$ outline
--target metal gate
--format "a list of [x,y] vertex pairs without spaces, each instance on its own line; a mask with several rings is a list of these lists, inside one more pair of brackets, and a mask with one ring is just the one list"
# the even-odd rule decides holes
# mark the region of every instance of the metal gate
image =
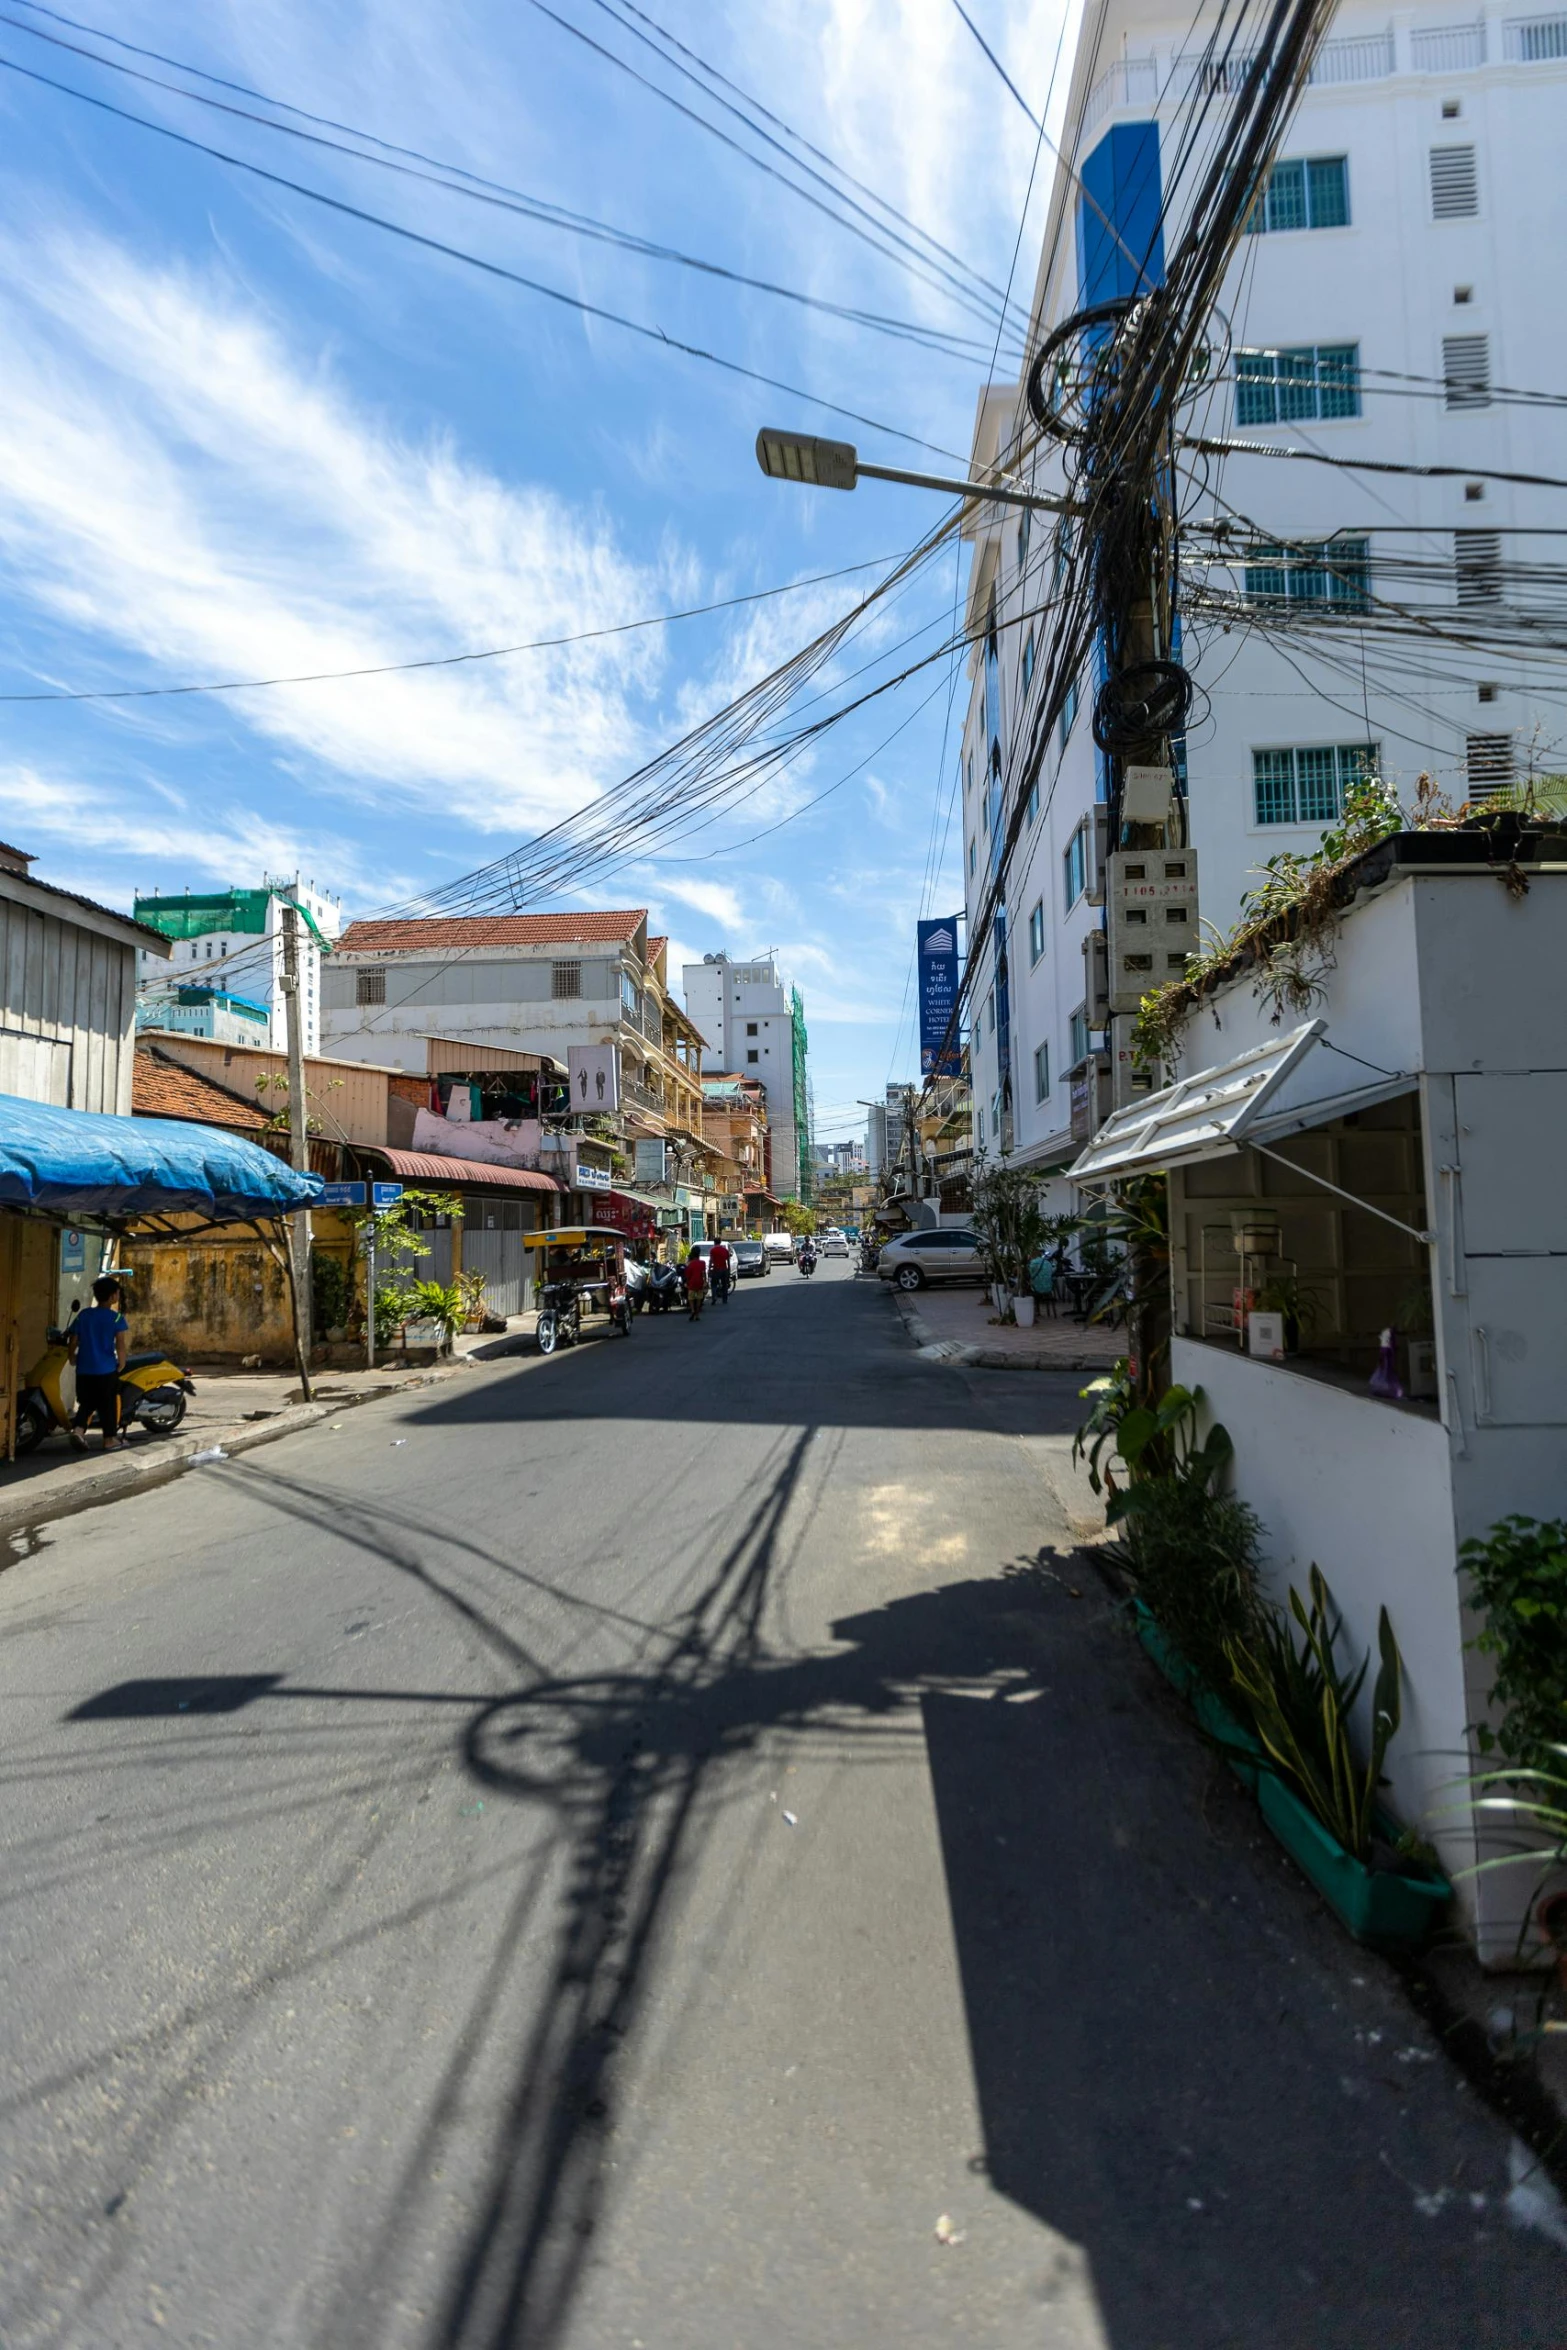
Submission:
[[462,1259],[465,1272],[481,1272],[485,1278],[487,1303],[493,1313],[510,1317],[528,1310],[531,1283],[522,1234],[534,1227],[534,1209],[515,1201],[480,1200],[470,1197],[465,1204]]

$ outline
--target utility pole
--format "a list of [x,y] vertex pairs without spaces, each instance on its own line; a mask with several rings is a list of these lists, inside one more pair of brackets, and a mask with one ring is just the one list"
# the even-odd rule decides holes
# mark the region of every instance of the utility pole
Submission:
[[[305,1083],[299,980],[299,912],[294,903],[285,900],[281,908],[283,967],[280,983],[285,1008],[288,1064],[290,1159],[296,1172],[309,1173],[308,1110]],[[311,1400],[309,1361],[311,1338],[310,1220],[308,1208],[289,1219],[288,1230],[294,1304],[296,1346],[304,1400]]]

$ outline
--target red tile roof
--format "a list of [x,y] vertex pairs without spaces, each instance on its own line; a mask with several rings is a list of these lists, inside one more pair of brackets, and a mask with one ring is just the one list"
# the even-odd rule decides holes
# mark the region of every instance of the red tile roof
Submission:
[[630,941],[647,918],[645,909],[597,912],[361,920],[351,923],[337,943],[338,953],[390,954],[451,947],[521,945],[618,944]]
[[453,1159],[445,1156],[378,1147],[375,1155],[384,1160],[393,1176],[415,1182],[474,1188],[496,1186],[557,1193],[563,1188],[554,1177],[539,1171],[511,1167],[475,1160]]
[[134,1056],[132,1113],[137,1116],[174,1118],[251,1134],[268,1127],[268,1115],[255,1103],[183,1067],[153,1046],[138,1044]]

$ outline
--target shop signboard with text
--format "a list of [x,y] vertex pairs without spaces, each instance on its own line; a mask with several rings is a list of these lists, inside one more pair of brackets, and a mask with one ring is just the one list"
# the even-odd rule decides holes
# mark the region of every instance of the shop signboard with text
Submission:
[[961,1073],[961,1052],[954,1017],[958,988],[957,918],[921,921],[917,926],[917,979],[919,998],[921,1076],[955,1076]]

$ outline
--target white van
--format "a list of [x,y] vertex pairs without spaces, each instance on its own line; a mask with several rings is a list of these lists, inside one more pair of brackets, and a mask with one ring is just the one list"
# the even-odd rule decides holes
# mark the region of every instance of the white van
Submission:
[[763,1246],[770,1261],[792,1263],[794,1255],[794,1244],[792,1236],[788,1231],[770,1231],[763,1236]]

